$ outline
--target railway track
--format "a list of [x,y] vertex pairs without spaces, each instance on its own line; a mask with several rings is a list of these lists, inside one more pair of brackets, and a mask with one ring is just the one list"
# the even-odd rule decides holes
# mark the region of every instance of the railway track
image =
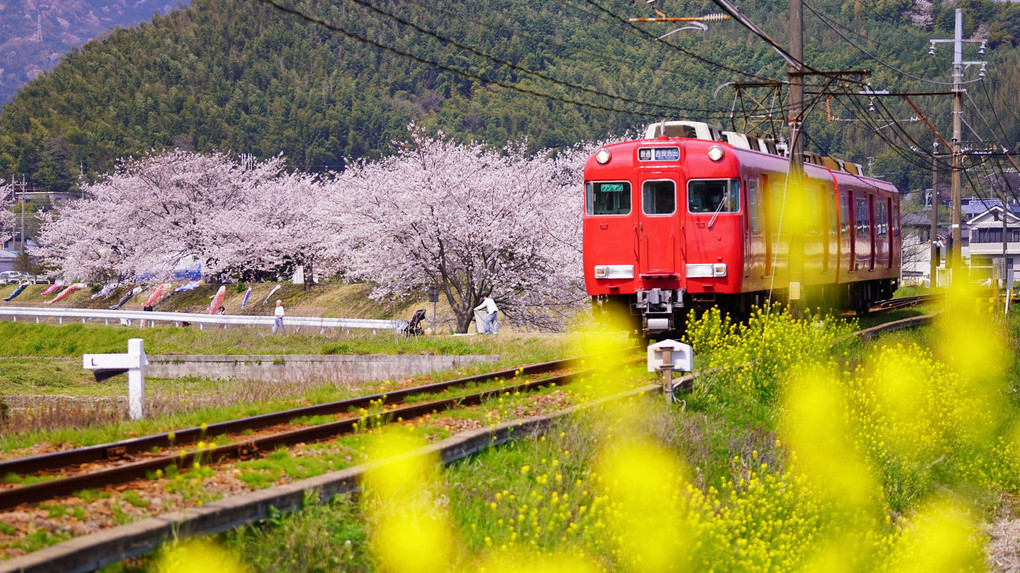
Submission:
[[[484,382],[543,375],[565,370],[583,359],[568,359],[531,365],[410,388],[286,410],[93,446],[61,451],[0,462],[0,475],[11,481],[38,481],[25,485],[0,484],[0,511],[70,495],[81,490],[109,487],[148,477],[171,466],[187,469],[197,462],[207,464],[254,458],[280,447],[332,439],[389,419],[414,419],[434,412],[475,405],[504,392],[528,392],[552,385],[566,385],[578,377],[592,374],[590,369],[555,375],[518,384],[440,399],[406,404],[409,399],[426,397]],[[940,297],[928,295],[893,300],[876,306],[875,310],[888,310],[926,303]],[[338,420],[294,429],[295,419],[336,415]],[[195,449],[188,446],[225,438],[229,443]],[[882,331],[884,326],[862,332],[864,339],[873,336],[870,331]],[[375,413],[361,413],[375,408]],[[263,435],[252,436],[253,431]]]
[[[84,536],[0,565],[0,571],[87,571],[99,566],[146,553],[170,539],[208,534],[265,517],[268,506],[286,512],[302,506],[311,492],[325,500],[337,493],[356,491],[359,477],[366,466],[356,466],[292,484],[260,490],[187,510],[155,517],[123,526],[107,533]],[[523,391],[553,384],[566,384],[592,371],[588,369],[565,373],[555,373],[571,366],[571,361],[556,361],[526,367],[350,400],[253,417],[248,423],[268,424],[311,414],[316,408],[345,407],[385,404],[395,404],[416,394],[424,394],[423,388],[452,388],[493,379],[527,375],[557,374],[545,378],[448,399],[401,406],[412,408],[420,415],[440,410],[446,405],[468,405],[505,392]],[[597,406],[597,403],[580,405],[561,411],[462,433],[425,449],[437,453],[445,464],[486,448],[525,436],[541,433],[556,420],[579,408]],[[52,462],[44,463],[39,458],[80,455],[87,450],[102,454],[112,446],[132,443],[139,453],[168,433],[111,444],[52,454],[3,462],[0,468],[23,468],[59,465]],[[410,418],[413,411],[392,408],[375,414],[358,416],[326,425],[329,429],[321,428],[323,439],[329,439],[343,432],[346,424],[363,423],[376,416]],[[871,338],[879,333],[929,323],[930,316],[914,317],[871,328],[857,333],[862,338]],[[659,384],[650,384],[601,401],[606,401],[660,392]],[[216,432],[227,433],[231,425],[246,422],[237,420],[206,426],[205,438],[211,437]],[[185,433],[176,441],[201,439],[202,434],[191,427],[191,434]],[[679,384],[689,388],[694,375],[688,375]],[[11,490],[25,494],[30,486],[21,486]],[[186,457],[184,463],[174,462],[186,467],[193,459]],[[263,442],[265,448],[275,447],[274,442]],[[218,446],[215,450],[228,450],[231,446]],[[20,503],[28,501],[19,495]],[[71,486],[72,491],[82,488]]]
[[936,294],[932,295],[923,295],[898,298],[880,302],[871,308],[871,312],[880,312],[912,307],[934,302],[944,302],[946,298],[946,294]]
[[[437,400],[406,402],[410,399],[430,396],[484,382],[548,374],[574,367],[582,359],[570,359],[537,364],[395,391],[282,411],[95,446],[74,449],[0,462],[0,476],[39,478],[46,480],[26,485],[7,486],[0,490],[0,510],[7,510],[22,504],[39,502],[70,495],[79,490],[108,487],[144,478],[168,467],[187,468],[196,463],[215,463],[253,458],[279,447],[331,439],[354,432],[374,422],[379,423],[393,419],[414,419],[434,412],[475,405],[506,392],[529,392],[552,385],[564,385],[592,373],[593,369],[582,369],[516,384]],[[291,422],[299,418],[331,415],[342,418],[336,421],[294,429]],[[225,436],[234,440],[226,444],[194,449],[182,447]],[[264,431],[264,435],[253,437],[245,432]],[[366,413],[370,408],[382,409],[374,413]],[[285,429],[271,430],[281,425]]]

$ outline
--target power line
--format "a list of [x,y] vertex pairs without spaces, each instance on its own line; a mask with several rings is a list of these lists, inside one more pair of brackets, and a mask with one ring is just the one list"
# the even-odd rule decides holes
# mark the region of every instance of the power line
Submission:
[[[761,80],[770,81],[774,80],[751,72],[747,72],[730,67],[713,61],[694,53],[670,44],[664,44],[672,47],[678,51],[708,65],[736,74]],[[657,41],[657,37],[630,22],[626,19],[619,16],[592,0],[584,0],[585,2],[594,7],[604,14],[617,21],[638,32],[653,41]],[[660,41],[658,44],[663,45]]]
[[[898,68],[884,61],[844,35],[841,31],[837,29],[835,24],[829,20],[807,2],[803,0],[803,5],[809,9],[819,20],[848,43],[869,58],[891,70],[915,80],[935,85],[954,85],[954,82],[942,82],[919,77]],[[861,35],[840,25],[843,29],[860,36]],[[973,83],[981,80],[980,79],[960,83]]]
[[[274,0],[258,0],[274,9],[301,19],[352,39],[400,56],[481,82],[496,85],[518,92],[568,104],[604,111],[659,118],[661,114],[644,111],[624,109],[554,95],[523,87],[518,84],[491,78],[443,64],[371,39],[337,26],[320,18],[306,14],[300,11],[278,3]],[[633,104],[646,105],[661,109],[694,113],[722,113],[715,110],[699,110],[659,104],[640,102],[630,99],[599,92],[593,92],[601,96]]]
[[[446,17],[467,22],[479,27],[504,33],[508,32],[534,38],[534,34],[527,33],[519,28],[510,30],[505,27],[489,24],[453,11],[448,10],[416,0],[405,0],[405,2],[425,10],[438,13]],[[596,60],[610,60],[628,66],[639,65],[634,61],[618,57],[606,51],[597,52],[576,47],[558,40],[551,36],[546,35],[542,37],[540,41],[574,53],[587,55]],[[676,73],[676,68],[667,68],[657,65],[649,69],[659,72]],[[563,4],[576,9],[576,5],[570,4],[562,0],[558,0]],[[584,12],[598,19],[599,14],[592,12]],[[667,44],[669,46],[684,53],[678,46]],[[645,66],[648,62],[641,62]]]
[[[988,91],[987,84],[984,81],[980,84],[985,94],[986,98],[989,102],[989,104],[992,109],[994,114],[995,106]],[[1018,124],[1020,124],[1020,118],[1013,111],[1010,106],[1006,106],[1006,110],[1011,114]]]
[[504,59],[493,56],[448,36],[444,36],[420,26],[408,20],[390,12],[383,10],[364,0],[350,0],[355,3],[366,8],[379,15],[392,20],[433,38],[475,55],[526,74],[534,76],[561,86],[566,87],[597,96],[628,103],[664,109],[676,109],[671,106],[608,94],[582,85],[564,81],[550,76],[544,73],[529,69]]

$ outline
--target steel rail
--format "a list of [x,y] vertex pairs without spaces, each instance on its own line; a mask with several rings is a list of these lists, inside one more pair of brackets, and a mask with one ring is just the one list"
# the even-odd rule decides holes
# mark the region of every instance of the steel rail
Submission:
[[596,369],[588,369],[520,384],[446,399],[392,408],[383,412],[365,415],[251,439],[224,445],[160,456],[147,460],[129,463],[105,469],[12,488],[0,489],[0,510],[9,509],[24,503],[33,503],[68,495],[80,490],[109,486],[147,477],[153,472],[172,466],[187,468],[196,463],[217,463],[232,459],[246,459],[281,446],[331,439],[354,431],[360,427],[367,427],[373,420],[390,419],[410,419],[457,407],[477,405],[489,398],[503,394],[536,389],[555,384],[567,384],[582,376],[592,374]]
[[928,295],[921,295],[909,297],[905,297],[883,301],[872,307],[877,310],[891,310],[909,307],[936,301],[944,300],[945,294],[930,294]]
[[388,405],[400,402],[413,395],[436,393],[451,388],[494,379],[509,379],[519,375],[532,375],[545,373],[566,367],[583,357],[542,363],[450,380],[416,387],[274,412],[233,420],[210,424],[205,427],[194,427],[92,446],[61,451],[4,461],[0,461],[0,477],[11,474],[23,475],[68,467],[73,465],[119,459],[139,452],[194,443],[216,436],[260,429],[290,422],[293,418],[338,414],[378,405]]

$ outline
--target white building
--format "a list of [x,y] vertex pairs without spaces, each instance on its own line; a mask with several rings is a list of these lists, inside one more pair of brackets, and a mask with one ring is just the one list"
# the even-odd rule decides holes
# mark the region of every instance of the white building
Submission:
[[[1000,269],[1016,269],[1020,258],[1020,218],[996,204],[968,221],[970,272],[971,278],[982,279],[1001,276],[992,271],[997,264]],[[1006,239],[1005,250],[1003,242],[1004,231]],[[1004,228],[1003,216],[1006,218]]]

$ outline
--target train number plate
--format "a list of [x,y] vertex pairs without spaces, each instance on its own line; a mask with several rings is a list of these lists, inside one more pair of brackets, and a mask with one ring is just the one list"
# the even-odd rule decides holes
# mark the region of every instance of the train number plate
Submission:
[[651,148],[638,148],[638,160],[643,162],[648,161],[678,161],[680,157],[680,152],[678,147],[655,147]]

